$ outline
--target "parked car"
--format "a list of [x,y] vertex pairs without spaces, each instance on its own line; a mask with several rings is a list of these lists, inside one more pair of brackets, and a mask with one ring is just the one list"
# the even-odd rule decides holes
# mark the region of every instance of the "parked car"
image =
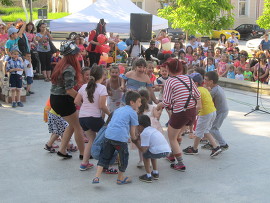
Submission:
[[[59,32],[51,31],[51,34],[53,38],[60,38],[71,39],[77,35],[78,34],[80,33],[74,32]],[[43,22],[47,24],[47,27],[50,32],[50,22],[53,20],[51,19],[44,19]],[[34,20],[33,23],[36,27],[42,20],[43,19],[37,19],[39,20]]]
[[185,38],[185,32],[181,30],[183,29],[178,28],[176,29],[171,28],[167,28],[166,30],[167,34],[171,39],[173,41],[178,40],[180,38]]
[[265,29],[259,27],[258,25],[254,24],[242,24],[240,25],[236,28],[234,29],[236,30],[240,33],[241,37],[247,40],[249,40],[253,38],[257,38],[263,36],[265,33]]
[[259,49],[259,46],[261,42],[263,39],[263,37],[259,38],[253,39],[247,41],[246,43],[246,47],[249,49],[255,50]]
[[222,34],[226,36],[226,38],[227,40],[230,36],[231,38],[231,33],[234,32],[235,32],[235,35],[238,40],[240,39],[240,35],[238,31],[234,30],[214,30],[212,34],[212,38],[215,39],[220,39],[220,37]]

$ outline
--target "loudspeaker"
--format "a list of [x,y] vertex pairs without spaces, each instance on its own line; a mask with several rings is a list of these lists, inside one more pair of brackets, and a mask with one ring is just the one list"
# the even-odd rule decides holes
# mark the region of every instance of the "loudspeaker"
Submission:
[[130,35],[133,40],[135,39],[140,41],[141,42],[148,42],[151,40],[152,36],[152,15],[150,14],[145,14],[131,13],[130,18]]

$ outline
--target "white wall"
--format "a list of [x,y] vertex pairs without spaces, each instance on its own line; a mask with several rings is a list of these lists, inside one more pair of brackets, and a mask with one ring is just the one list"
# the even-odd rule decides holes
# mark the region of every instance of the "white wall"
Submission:
[[93,3],[94,2],[96,1],[94,0],[68,0],[68,3],[69,13],[75,13],[87,7]]

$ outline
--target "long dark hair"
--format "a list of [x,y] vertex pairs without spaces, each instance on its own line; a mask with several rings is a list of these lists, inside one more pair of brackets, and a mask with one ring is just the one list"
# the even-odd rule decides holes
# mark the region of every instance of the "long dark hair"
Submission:
[[149,106],[148,104],[150,97],[148,91],[144,89],[141,89],[139,92],[139,93],[141,96],[141,107],[140,105],[138,114],[140,115],[144,115],[142,114],[147,110],[149,110]]
[[46,23],[42,23],[42,22],[38,24],[37,27],[37,32],[38,34],[41,30],[40,29],[41,25],[46,25],[47,27],[47,24]]
[[94,94],[97,84],[96,86],[96,81],[100,80],[102,78],[103,74],[103,70],[102,66],[99,66],[96,64],[95,63],[91,69],[90,76],[90,80],[87,85],[86,90],[88,97],[88,99],[90,103],[94,103]]
[[[220,41],[224,43],[225,45],[226,41],[226,35],[222,34],[220,36]],[[223,41],[222,37],[225,36],[224,40]]]
[[[35,27],[33,23],[31,22],[29,22],[26,26],[25,31],[27,32],[34,33],[35,29]],[[32,25],[32,30],[28,30],[28,26],[31,25]]]

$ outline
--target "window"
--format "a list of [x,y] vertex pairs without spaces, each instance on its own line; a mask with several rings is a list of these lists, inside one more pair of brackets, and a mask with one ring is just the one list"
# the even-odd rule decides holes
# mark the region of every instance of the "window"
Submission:
[[248,15],[248,0],[239,0],[239,16],[244,16]]
[[143,2],[141,1],[133,1],[134,4],[138,7],[142,9],[143,9]]

